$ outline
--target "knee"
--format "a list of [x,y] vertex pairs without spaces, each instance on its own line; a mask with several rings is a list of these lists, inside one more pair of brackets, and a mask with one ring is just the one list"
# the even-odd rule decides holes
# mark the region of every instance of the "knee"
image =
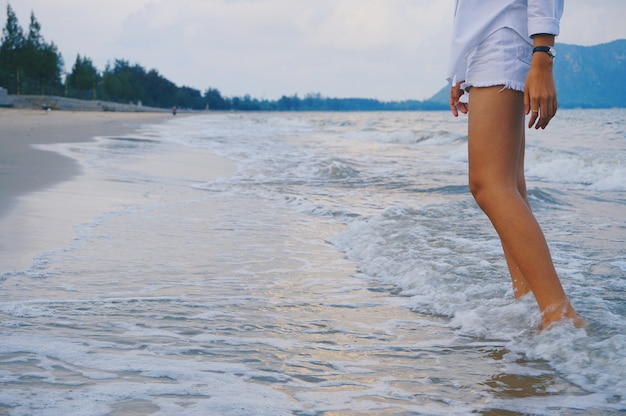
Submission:
[[481,176],[474,176],[470,175],[469,186],[470,191],[475,200],[478,205],[490,218],[503,210],[505,206],[511,208],[510,203],[518,201],[525,204],[524,199],[520,194],[517,186],[509,181],[501,180],[503,178],[497,178]]
[[469,189],[471,193],[478,205],[482,208],[488,199],[486,195],[488,192],[488,188],[485,183],[485,182],[480,180],[474,176],[470,175],[469,180]]
[[501,198],[505,197],[506,192],[504,187],[496,182],[475,176],[470,176],[469,181],[469,189],[474,199],[480,208],[488,214],[493,205],[498,205]]

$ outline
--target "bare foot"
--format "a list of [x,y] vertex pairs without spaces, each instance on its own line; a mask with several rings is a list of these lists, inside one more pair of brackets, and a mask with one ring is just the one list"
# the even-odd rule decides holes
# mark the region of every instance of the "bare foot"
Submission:
[[545,309],[542,315],[542,321],[539,329],[543,330],[547,328],[552,324],[564,320],[570,320],[576,328],[583,328],[586,324],[585,320],[575,311],[569,302],[562,304],[553,305]]

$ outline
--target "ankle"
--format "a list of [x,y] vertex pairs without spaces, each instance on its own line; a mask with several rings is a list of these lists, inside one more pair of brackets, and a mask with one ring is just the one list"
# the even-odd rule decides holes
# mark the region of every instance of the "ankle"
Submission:
[[584,319],[575,311],[570,302],[567,300],[563,302],[550,305],[542,311],[542,321],[540,327],[541,330],[545,329],[553,323],[567,319],[571,320],[575,327],[580,328],[585,325]]

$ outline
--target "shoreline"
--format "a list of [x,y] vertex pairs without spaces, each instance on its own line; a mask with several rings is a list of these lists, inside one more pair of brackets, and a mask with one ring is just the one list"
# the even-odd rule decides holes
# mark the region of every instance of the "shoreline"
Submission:
[[0,145],[2,149],[0,156],[0,218],[6,215],[14,206],[18,198],[28,193],[43,189],[68,180],[81,173],[81,169],[76,160],[59,154],[34,148],[33,145],[60,143],[92,142],[96,136],[118,135],[131,133],[147,123],[157,123],[171,119],[172,115],[161,113],[75,112],[67,112],[15,109],[0,109]]
[[[0,109],[0,145],[2,149],[0,156],[0,273],[32,268],[34,258],[40,253],[66,246],[75,236],[75,226],[92,220],[106,211],[128,204],[141,203],[141,189],[128,187],[112,180],[86,162],[79,152],[71,150],[78,145],[82,148],[96,147],[109,137],[131,135],[146,125],[163,123],[174,118],[170,113],[82,112]],[[167,151],[165,155],[161,146],[154,154],[150,151],[129,162],[128,167],[139,172],[145,169],[175,169],[179,166],[187,167],[184,179],[195,166],[196,172],[188,178],[206,181],[232,173],[232,164],[207,151],[201,152],[163,143]],[[200,156],[213,161],[208,169],[197,161]]]
[[85,100],[58,96],[40,95],[11,95],[9,98],[11,102],[9,108],[40,110],[46,109],[66,111],[85,112],[130,112],[153,113],[170,113],[167,109],[145,106],[138,104],[127,104],[98,100]]

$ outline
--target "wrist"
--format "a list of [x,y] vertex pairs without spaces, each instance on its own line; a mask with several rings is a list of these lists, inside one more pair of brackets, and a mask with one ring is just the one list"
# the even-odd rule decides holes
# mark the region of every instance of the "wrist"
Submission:
[[541,45],[539,46],[535,46],[533,49],[533,56],[537,54],[545,54],[551,58],[554,59],[556,56],[556,51],[554,47],[552,46],[545,46]]
[[534,69],[552,73],[554,64],[554,59],[545,53],[534,53],[531,63],[531,68],[535,68]]
[[533,41],[533,45],[534,47],[541,46],[554,46],[555,42],[555,36],[550,34],[536,34],[532,36]]

